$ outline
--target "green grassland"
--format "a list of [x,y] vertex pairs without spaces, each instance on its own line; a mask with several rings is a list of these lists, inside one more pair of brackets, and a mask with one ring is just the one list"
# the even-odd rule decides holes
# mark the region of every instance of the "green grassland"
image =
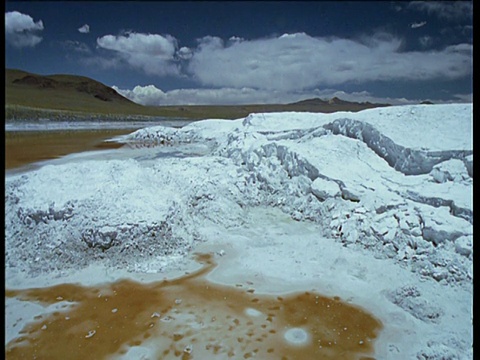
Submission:
[[108,86],[87,77],[71,75],[52,75],[44,76],[13,69],[6,69],[5,74],[5,121],[49,119],[54,120],[71,120],[92,119],[125,120],[142,119],[154,117],[163,117],[193,119],[217,118],[226,119],[235,119],[244,117],[251,113],[287,111],[331,112],[344,110],[349,111],[357,111],[373,107],[389,105],[385,104],[355,103],[343,101],[335,98],[328,101],[317,99],[312,99],[290,104],[266,105],[217,105],[147,106],[139,105],[127,99]]

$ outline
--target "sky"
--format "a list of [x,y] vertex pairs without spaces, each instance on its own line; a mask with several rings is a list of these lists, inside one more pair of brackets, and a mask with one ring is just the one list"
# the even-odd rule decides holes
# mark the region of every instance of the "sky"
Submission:
[[316,97],[327,99],[335,96],[350,101],[386,102],[393,104],[416,103],[427,100],[437,103],[471,102],[473,90],[473,1],[291,1],[196,1],[17,1],[7,0],[5,4],[5,68],[14,68],[42,75],[67,74],[86,76],[112,87],[124,96],[144,105],[285,103]]

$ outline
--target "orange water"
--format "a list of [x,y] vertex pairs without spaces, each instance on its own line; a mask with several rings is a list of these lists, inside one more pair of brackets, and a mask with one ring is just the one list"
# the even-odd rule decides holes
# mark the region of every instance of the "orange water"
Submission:
[[113,148],[117,148],[123,145],[116,143],[103,141],[115,136],[129,133],[134,130],[128,129],[109,129],[107,130],[69,130],[47,131],[13,131],[5,132],[5,169],[12,169],[35,162],[52,159],[73,153],[91,150],[96,150]]
[[204,265],[200,270],[177,279],[148,283],[140,283],[129,280],[120,280],[110,284],[87,287],[73,284],[63,284],[46,288],[15,290],[6,290],[6,296],[47,305],[56,303],[63,308],[50,314],[38,316],[21,331],[21,335],[7,344],[5,354],[8,359],[101,359],[125,355],[135,347],[142,346],[147,348],[152,359],[246,359],[255,357],[261,359],[371,359],[374,348],[374,341],[382,326],[380,321],[360,308],[343,302],[337,297],[331,298],[312,292],[303,292],[277,296],[257,293],[250,282],[230,287],[213,284],[204,278],[216,265],[210,254],[198,254],[196,259]]

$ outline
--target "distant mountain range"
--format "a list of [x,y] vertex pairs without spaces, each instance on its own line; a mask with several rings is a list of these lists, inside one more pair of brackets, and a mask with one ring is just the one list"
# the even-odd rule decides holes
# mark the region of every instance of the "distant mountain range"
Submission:
[[391,104],[374,103],[366,102],[352,102],[343,100],[337,97],[334,97],[328,100],[323,100],[319,98],[315,98],[303,100],[289,104],[287,105],[304,106],[318,107],[339,106],[347,106],[345,107],[357,106],[365,108],[374,107],[391,106]]
[[170,117],[198,119],[207,118],[222,118],[231,119],[244,117],[251,113],[289,111],[300,111],[331,113],[337,111],[359,111],[364,109],[390,105],[388,104],[374,104],[367,102],[362,103],[345,101],[335,97],[329,100],[323,100],[318,98],[308,99],[293,103],[285,104],[224,105],[170,106],[145,106],[137,104],[124,97],[108,86],[87,77],[72,75],[40,75],[14,69],[5,69],[5,116],[7,120],[26,118],[32,119],[45,117],[54,119],[63,118],[67,112],[69,117],[88,117],[94,114],[105,117],[139,116]]

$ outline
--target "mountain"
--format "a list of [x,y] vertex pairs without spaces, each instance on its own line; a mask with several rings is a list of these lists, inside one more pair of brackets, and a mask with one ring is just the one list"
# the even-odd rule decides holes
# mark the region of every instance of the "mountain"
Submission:
[[368,108],[372,107],[376,107],[391,106],[391,104],[387,104],[379,103],[374,104],[369,102],[352,102],[341,99],[337,97],[334,97],[329,100],[323,100],[319,98],[314,98],[303,100],[296,102],[288,104],[290,106],[301,106],[322,107],[335,105],[338,106],[358,106]]
[[138,112],[142,107],[117,93],[114,89],[87,77],[71,75],[52,75],[44,76],[13,69],[5,69],[5,97],[6,105],[10,105],[23,106],[35,108],[98,113],[127,113]]
[[337,97],[333,97],[332,99],[328,100],[323,100],[319,98],[314,98],[303,100],[297,102],[291,103],[284,105],[292,109],[298,109],[293,111],[300,111],[323,112],[330,113],[328,112],[343,111],[358,111],[370,108],[380,107],[391,106],[391,104],[376,103],[364,102],[352,102],[341,99]]
[[302,112],[316,112],[329,113],[337,111],[355,111],[382,106],[388,106],[388,104],[379,104],[348,102],[335,97],[329,100],[310,99],[288,104],[216,105],[200,105],[144,106],[133,102],[119,94],[114,89],[88,77],[72,75],[39,75],[15,69],[5,69],[5,119],[9,121],[14,120],[28,119],[32,120],[46,118],[53,120],[95,118],[100,119],[104,118],[111,119],[141,118],[145,116],[196,119],[214,118],[229,119],[236,119],[244,117],[252,113],[293,111]]
[[320,99],[321,98],[310,98],[312,99],[307,99],[292,103],[287,104],[287,105],[292,106],[292,105],[299,106],[323,106],[328,105],[328,101]]
[[116,101],[130,103],[131,101],[120,95],[113,89],[91,79],[79,77],[80,78],[73,78],[70,76],[63,76],[59,75],[55,76],[43,76],[28,74],[22,77],[12,80],[12,85],[29,87],[39,89],[46,89],[68,91],[73,91],[86,94],[102,101]]

